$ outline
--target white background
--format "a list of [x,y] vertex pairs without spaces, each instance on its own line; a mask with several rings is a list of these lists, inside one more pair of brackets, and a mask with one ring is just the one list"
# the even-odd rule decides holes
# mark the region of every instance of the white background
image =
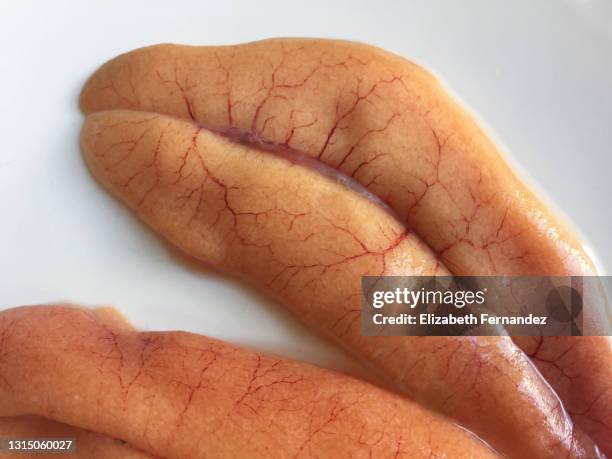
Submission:
[[150,329],[184,329],[358,373],[354,363],[306,331],[276,305],[233,282],[189,268],[172,255],[166,245],[93,181],[82,162],[76,139],[83,119],[77,108],[77,95],[86,78],[108,58],[137,47],[162,42],[193,44],[229,44],[276,36],[311,36],[358,40],[383,47],[429,67],[483,120],[546,197],[572,221],[597,255],[608,274],[612,273],[612,212],[609,202],[612,192],[612,2],[608,0],[343,1],[166,1],[0,1],[0,307],[62,300],[91,305],[110,304],[117,306],[139,327]]

